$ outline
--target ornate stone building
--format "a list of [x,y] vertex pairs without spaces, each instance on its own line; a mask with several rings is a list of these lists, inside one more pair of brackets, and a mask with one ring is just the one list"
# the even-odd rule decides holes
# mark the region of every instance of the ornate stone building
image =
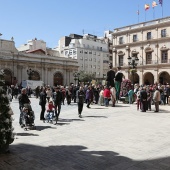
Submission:
[[126,78],[130,78],[132,81],[132,77],[129,71],[128,60],[128,56],[134,56],[139,59],[139,63],[136,68],[136,72],[134,76],[134,83],[145,84],[152,84],[156,82],[159,82],[163,84],[170,83],[170,25],[170,17],[165,17],[167,18],[163,18],[150,21],[132,25],[127,26],[114,29],[114,31],[110,32],[111,36],[110,41],[113,42],[112,48],[113,52],[113,67],[121,66],[124,74]]
[[[50,49],[39,49],[41,48],[23,51],[19,51],[15,48],[15,44],[12,38],[9,42],[9,40],[6,40],[0,39],[0,69],[3,69],[5,74],[5,81],[7,85],[18,84],[19,84],[24,80],[28,80],[28,77],[32,80],[40,80],[44,82],[44,84],[49,85],[55,86],[58,85],[68,85],[74,81],[73,73],[78,71],[78,64],[77,60],[70,59],[56,56],[56,51],[54,51]],[[31,69],[31,73],[30,77],[29,76],[27,72]]]

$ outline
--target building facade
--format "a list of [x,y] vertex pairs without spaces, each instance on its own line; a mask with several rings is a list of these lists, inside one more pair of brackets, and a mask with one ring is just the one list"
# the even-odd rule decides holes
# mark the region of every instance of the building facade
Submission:
[[59,50],[61,54],[61,56],[66,58],[77,59],[79,67],[78,71],[82,71],[86,73],[93,74],[94,74],[94,79],[100,80],[104,79],[108,69],[109,58],[108,45],[105,40],[105,38],[100,38],[94,35],[88,34],[82,35],[84,36],[73,34],[72,34],[68,37],[62,37],[59,42]]
[[[76,73],[78,69],[78,65],[77,60],[72,60],[68,58],[64,58],[57,56],[58,52],[54,50],[46,48],[43,46],[37,44],[33,41],[38,41],[33,39],[31,44],[35,44],[38,45],[36,49],[35,46],[31,46],[31,49],[28,44],[24,45],[23,48],[19,48],[19,50],[16,49],[15,46],[13,39],[11,41],[0,39],[0,69],[4,69],[5,81],[7,85],[17,84],[19,85],[22,81],[23,80],[28,80],[29,77],[32,80],[40,80],[44,82],[44,84],[53,86],[60,85],[69,85],[69,84],[74,82],[74,78],[73,75],[75,71]],[[27,74],[31,69],[31,76]],[[45,43],[42,40],[43,44]]]
[[165,17],[167,18],[163,18],[150,21],[132,25],[127,26],[114,29],[114,31],[110,33],[110,40],[112,43],[111,47],[113,51],[113,67],[115,68],[121,65],[124,76],[132,80],[132,76],[130,72],[129,73],[128,56],[134,56],[139,59],[139,63],[136,67],[136,72],[134,76],[134,83],[145,84],[152,84],[156,82],[163,84],[170,83],[170,25],[170,17]]

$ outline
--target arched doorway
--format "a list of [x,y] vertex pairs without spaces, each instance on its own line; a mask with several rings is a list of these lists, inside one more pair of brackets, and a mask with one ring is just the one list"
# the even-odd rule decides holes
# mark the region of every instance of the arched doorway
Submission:
[[5,85],[10,86],[11,86],[13,81],[12,78],[12,72],[10,70],[6,69],[4,69],[4,77]]
[[130,77],[129,78],[133,84],[133,77],[134,75],[134,84],[139,84],[139,75],[135,72],[136,73],[132,73],[135,75],[130,74]]
[[164,71],[165,72],[161,72],[159,75],[159,83],[164,84],[169,83],[170,85],[170,77],[169,73]]
[[36,71],[35,70],[31,76],[31,80],[35,80],[39,81],[40,79],[40,74]]
[[154,77],[152,73],[148,72],[144,74],[144,83],[145,85],[149,85],[154,84]]
[[59,72],[58,72],[54,74],[54,79],[53,77],[54,81],[52,82],[54,82],[54,86],[61,85],[63,85],[63,75]]

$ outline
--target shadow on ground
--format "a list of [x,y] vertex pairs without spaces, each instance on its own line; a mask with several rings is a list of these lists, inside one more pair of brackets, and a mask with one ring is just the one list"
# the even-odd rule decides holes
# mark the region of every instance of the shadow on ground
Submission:
[[16,136],[40,136],[38,134],[28,133],[16,133]]
[[109,117],[103,116],[81,116],[84,118],[107,118]]
[[3,170],[31,170],[29,169],[37,170],[41,169],[42,170],[82,170],[80,169],[87,170],[143,170],[157,170],[161,169],[164,170],[170,168],[170,157],[150,160],[136,161],[120,155],[118,153],[110,151],[86,151],[87,148],[83,146],[54,146],[44,147],[32,145],[18,144],[20,145],[10,145],[10,154],[4,154],[0,155],[0,169]]
[[36,130],[35,128],[36,131],[41,131],[49,128],[54,129],[56,129],[56,127],[46,126],[36,126]]

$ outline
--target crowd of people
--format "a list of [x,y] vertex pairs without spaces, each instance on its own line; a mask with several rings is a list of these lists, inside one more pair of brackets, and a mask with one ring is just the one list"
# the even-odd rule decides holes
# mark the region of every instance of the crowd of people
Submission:
[[[136,84],[133,86],[129,80],[125,79],[124,75],[121,72],[121,68],[119,67],[116,73],[112,70],[112,66],[113,65],[109,64],[110,69],[107,73],[106,85],[102,85],[100,84],[96,85],[92,84],[82,85],[78,85],[70,84],[70,86],[60,86],[54,87],[50,86],[38,87],[34,90],[34,94],[37,99],[39,99],[39,104],[41,108],[40,120],[44,121],[48,118],[50,122],[55,114],[55,124],[57,123],[61,110],[61,105],[65,105],[65,101],[69,106],[73,102],[78,104],[78,115],[81,119],[82,115],[82,110],[85,103],[87,108],[90,108],[91,104],[96,104],[107,107],[110,106],[115,107],[119,100],[123,97],[128,97],[128,104],[136,103],[138,111],[139,110],[142,112],[146,112],[146,110],[151,110],[151,105],[154,104],[155,106],[155,112],[159,112],[159,105],[162,104],[164,105],[169,103],[170,92],[170,88],[168,83],[161,85],[160,83],[156,83],[152,85],[142,85]],[[19,109],[22,111],[24,104],[27,104],[31,102],[29,98],[33,92],[33,91],[30,87],[22,88],[12,86],[7,88],[7,93],[11,95],[12,100],[14,95],[16,99],[18,94],[20,94],[18,98],[19,102]],[[124,87],[125,83],[128,88]]]

